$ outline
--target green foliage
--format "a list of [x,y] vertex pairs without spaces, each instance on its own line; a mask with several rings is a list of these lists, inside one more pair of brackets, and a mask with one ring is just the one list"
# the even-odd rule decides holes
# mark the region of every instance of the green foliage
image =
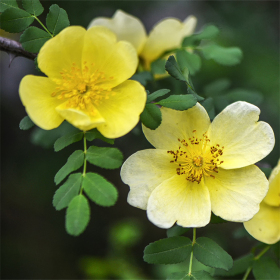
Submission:
[[25,11],[17,8],[7,8],[0,16],[0,23],[1,29],[11,33],[18,33],[24,30],[34,21],[34,17],[32,15]]
[[114,169],[118,168],[122,165],[123,161],[123,156],[120,150],[116,148],[102,147],[91,146],[87,151],[86,156],[86,160],[92,164],[93,164],[100,167],[108,169]]
[[225,251],[216,243],[212,240],[208,238],[204,237],[199,237],[196,241],[194,245],[194,255],[198,261],[199,261],[205,265],[208,266],[216,268],[221,268],[227,270],[228,270],[232,267],[233,263],[233,261],[230,255]]
[[273,168],[267,167],[260,167],[260,168],[264,174],[265,174],[268,179],[271,173],[272,169]]
[[1,0],[0,3],[0,12],[4,12],[6,9],[11,8],[18,8],[18,5],[16,0]]
[[213,120],[215,116],[215,110],[214,105],[213,98],[210,97],[210,98],[205,99],[201,104],[206,110],[211,120]]
[[161,75],[166,74],[165,67],[165,63],[167,62],[163,59],[158,59],[154,61],[151,64],[151,71],[154,75],[155,74]]
[[159,90],[158,90],[152,93],[147,96],[147,102],[145,103],[149,103],[157,99],[158,98],[163,96],[170,92],[170,90],[168,89],[161,89]]
[[219,79],[211,83],[204,87],[204,91],[206,96],[208,97],[212,97],[217,96],[222,94],[229,88],[231,84],[230,80],[226,79]]
[[168,238],[159,240],[155,242],[151,243],[145,248],[144,253],[144,261],[145,261],[151,264],[170,264],[179,263],[183,261],[188,258],[191,253],[192,247],[192,243],[190,239],[186,237],[178,236]]
[[38,16],[43,13],[44,9],[39,0],[22,0],[22,4],[24,9],[29,13],[33,15]]
[[66,214],[66,228],[67,232],[71,235],[77,236],[81,234],[85,229],[90,219],[90,209],[88,201],[82,194],[75,196],[71,201],[67,209]]
[[101,140],[110,144],[114,144],[114,139],[109,139],[105,137],[96,129],[96,128],[86,132],[85,135],[86,139],[89,141],[93,141],[95,139],[101,139]]
[[[179,66],[176,61],[174,56],[169,56],[168,60],[167,60],[165,65],[165,69],[169,74],[169,75],[178,80],[181,81],[188,83],[188,76],[186,76],[184,74],[181,70]],[[188,73],[186,74],[188,75]]]
[[167,237],[179,236],[182,235],[187,232],[190,228],[185,228],[180,226],[176,224],[177,225],[174,225],[171,229],[170,227],[167,231]]
[[192,76],[193,75],[198,71],[200,70],[201,64],[201,60],[199,56],[197,54],[188,52],[189,51],[182,50],[178,50],[176,53],[176,57],[179,65],[185,77],[189,72]]
[[73,143],[80,141],[83,137],[83,132],[77,132],[77,130],[73,131],[73,132],[63,136],[56,140],[54,144],[54,149],[56,152],[59,151]]
[[57,209],[55,210],[60,210],[68,206],[72,199],[78,194],[82,181],[82,174],[80,173],[74,173],[76,174],[71,174],[65,183],[56,191],[54,196],[53,199],[53,206]]
[[59,170],[55,176],[54,180],[56,184],[59,184],[67,175],[76,170],[82,166],[84,161],[84,152],[81,150],[76,150],[75,152],[70,155],[65,165]]
[[49,9],[49,13],[47,14],[46,23],[48,29],[54,36],[56,35],[65,28],[69,26],[70,24],[67,13],[64,9],[60,8],[57,4],[53,4]]
[[188,274],[188,272],[183,272],[185,271],[173,273],[166,279],[169,280],[188,280],[186,279],[195,280],[212,280],[216,279],[212,277],[208,272],[202,270],[200,271],[195,271],[191,273],[191,275]]
[[23,33],[20,38],[20,41],[24,49],[27,51],[35,53],[39,52],[39,51],[46,41],[47,41],[51,38],[50,34],[49,34],[45,31],[36,27],[32,26],[32,27],[27,28]]
[[109,182],[104,178],[98,174],[94,173],[86,173],[83,180],[82,186],[85,192],[92,201],[101,206],[112,206],[116,203],[118,195],[118,193],[115,187]]
[[228,100],[230,104],[231,103],[238,101],[245,101],[256,105],[261,104],[262,100],[263,102],[263,97],[261,93],[257,91],[254,91],[245,89],[237,88],[238,89],[234,89],[228,92],[227,93],[225,96]]
[[265,258],[267,259],[260,259],[254,262],[253,265],[253,274],[256,280],[279,280],[280,274],[280,270],[279,268],[273,260],[269,258]]
[[218,216],[217,216],[213,213],[211,213],[211,218],[210,223],[215,224],[220,223],[224,223],[229,222],[225,220]]
[[131,79],[139,82],[144,86],[146,86],[147,82],[153,80],[153,76],[152,76],[151,72],[145,71],[138,73],[132,76]]
[[185,95],[172,95],[167,98],[162,100],[156,103],[158,104],[165,107],[177,110],[186,110],[193,107],[197,102],[197,100],[193,95],[189,94]]
[[20,122],[19,124],[19,128],[22,130],[28,130],[34,126],[35,125],[32,121],[29,116],[25,116]]
[[148,104],[146,104],[144,111],[141,113],[140,118],[141,122],[147,127],[153,130],[155,129],[161,124],[162,118],[161,112],[159,107],[156,105],[152,103]]

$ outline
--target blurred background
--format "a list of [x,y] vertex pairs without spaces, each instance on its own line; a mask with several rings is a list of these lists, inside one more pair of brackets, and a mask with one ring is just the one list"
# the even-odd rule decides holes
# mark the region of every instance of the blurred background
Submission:
[[[119,170],[107,172],[89,164],[88,171],[101,173],[119,189],[119,199],[114,207],[104,208],[91,203],[91,221],[85,232],[78,237],[69,236],[65,230],[65,210],[57,211],[52,207],[52,197],[57,188],[53,180],[54,176],[74,150],[82,148],[82,142],[72,145],[55,154],[52,144],[61,134],[64,128],[47,134],[36,128],[26,131],[19,130],[19,122],[26,114],[18,95],[18,87],[21,80],[27,74],[40,74],[35,70],[33,61],[20,57],[16,58],[11,62],[9,56],[3,51],[0,55],[1,75],[0,73],[1,91],[1,279],[154,279],[165,278],[168,272],[180,271],[185,264],[164,266],[147,265],[143,260],[143,249],[149,243],[166,237],[166,230],[157,228],[147,220],[145,211],[137,209],[127,204],[126,200],[129,188],[120,181]],[[272,153],[259,164],[264,167],[275,167],[279,157],[280,102],[279,87],[279,1],[42,1],[46,11],[39,17],[44,23],[50,4],[57,4],[67,11],[71,25],[81,25],[86,27],[93,18],[101,16],[111,17],[118,8],[137,17],[142,21],[148,32],[161,18],[174,17],[184,20],[188,15],[195,15],[198,19],[197,32],[206,24],[211,23],[219,27],[221,32],[216,42],[225,47],[238,46],[243,50],[243,59],[240,65],[231,67],[221,66],[214,62],[203,59],[200,72],[192,79],[197,92],[204,97],[208,85],[220,79],[228,79],[228,90],[243,88],[257,93],[251,102],[259,106],[261,110],[260,120],[268,122],[273,128],[276,138],[276,145]],[[211,237],[223,247],[234,258],[246,254],[256,242],[244,230],[242,224],[233,223],[213,224],[197,230],[197,235]],[[151,147],[142,134],[141,130],[138,126],[126,136],[116,140],[114,144],[123,151],[125,158],[138,150]],[[0,34],[18,41],[20,34],[8,34],[1,30]],[[222,103],[215,108],[217,114],[223,107]],[[192,232],[188,231],[187,236],[192,237]]]

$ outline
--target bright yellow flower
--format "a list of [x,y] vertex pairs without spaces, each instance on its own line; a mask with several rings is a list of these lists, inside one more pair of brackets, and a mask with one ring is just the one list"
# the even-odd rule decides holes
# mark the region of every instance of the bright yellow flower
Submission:
[[280,159],[277,166],[273,170],[269,178],[269,190],[266,196],[262,202],[260,206],[260,210],[252,219],[244,223],[245,229],[256,239],[262,242],[269,244],[274,244],[280,240]]
[[110,18],[100,17],[92,20],[89,26],[90,27],[98,25],[106,26],[116,34],[119,40],[125,40],[131,42],[136,49],[139,56],[144,60],[144,64],[147,69],[149,69],[151,62],[157,59],[166,51],[179,47],[184,37],[191,35],[195,28],[197,20],[194,16],[189,16],[182,22],[175,18],[168,18],[163,20],[156,24],[148,36],[146,34],[145,28],[139,19],[120,10],[117,10],[111,20]]
[[230,221],[241,222],[249,220],[258,212],[260,203],[267,193],[268,187],[268,182],[264,174],[254,163],[265,157],[274,148],[274,132],[266,122],[258,122],[260,111],[255,105],[240,101],[232,104],[227,107],[211,122],[205,109],[198,103],[192,108],[185,111],[177,111],[161,107],[162,117],[162,124],[155,130],[151,130],[143,126],[143,131],[147,139],[156,149],[150,149],[137,152],[128,158],[122,167],[121,174],[122,181],[130,186],[130,191],[128,197],[128,204],[146,210],[149,220],[159,227],[170,228],[175,222],[184,227],[202,227],[209,223],[212,209],[214,214]]
[[48,76],[42,77],[30,75],[24,77],[21,82],[19,90],[20,96],[28,114],[35,124],[44,129],[48,130],[58,127],[65,119],[80,130],[89,130],[96,127],[105,137],[114,138],[122,136],[129,132],[139,121],[139,116],[144,108],[146,100],[146,91],[137,81],[128,80],[136,71],[138,60],[137,54],[133,46],[128,42],[121,41],[117,42],[116,35],[105,27],[94,27],[88,30],[78,26],[73,26],[65,29],[55,37],[46,42],[39,52],[38,59],[39,69]]

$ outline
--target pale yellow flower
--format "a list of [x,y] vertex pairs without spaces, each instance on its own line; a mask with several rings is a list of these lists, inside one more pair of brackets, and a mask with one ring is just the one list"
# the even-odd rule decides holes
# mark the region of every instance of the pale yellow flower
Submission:
[[179,47],[184,37],[191,35],[195,28],[197,20],[194,16],[188,16],[182,23],[179,19],[171,18],[164,19],[157,23],[147,37],[145,28],[139,19],[120,10],[117,10],[112,18],[100,17],[92,20],[88,27],[99,25],[105,26],[114,32],[117,36],[118,40],[125,40],[131,42],[134,46],[139,56],[143,59],[145,67],[149,69],[151,62],[159,58],[166,51]]
[[35,124],[44,129],[49,130],[57,127],[65,120],[82,130],[89,130],[96,127],[105,137],[114,138],[122,136],[129,132],[137,123],[140,115],[144,108],[146,100],[146,91],[137,81],[128,80],[136,71],[138,60],[137,54],[134,48],[129,42],[121,41],[117,42],[116,35],[104,26],[94,27],[88,30],[78,26],[73,26],[65,29],[56,36],[45,43],[38,55],[38,66],[48,77],[41,77],[30,75],[24,77],[21,81],[19,91],[22,102],[26,108],[27,113]]
[[274,244],[280,240],[280,159],[277,166],[273,169],[271,174],[269,178],[269,189],[267,195],[261,203],[259,212],[250,220],[244,223],[244,227],[248,232],[251,235],[256,239],[262,242],[269,244]]
[[192,108],[185,111],[177,111],[161,107],[162,117],[162,124],[155,130],[151,130],[143,126],[143,131],[147,139],[156,149],[150,149],[139,151],[128,158],[121,169],[121,179],[131,187],[128,197],[128,204],[146,210],[149,220],[159,227],[170,228],[175,222],[184,227],[202,227],[209,223],[212,209],[214,214],[228,221],[242,222],[250,219],[258,212],[260,203],[267,193],[268,187],[268,182],[264,174],[254,163],[265,157],[274,148],[274,132],[267,123],[258,120],[260,111],[256,106],[242,101],[231,104],[227,107],[211,122],[205,109],[198,103]]

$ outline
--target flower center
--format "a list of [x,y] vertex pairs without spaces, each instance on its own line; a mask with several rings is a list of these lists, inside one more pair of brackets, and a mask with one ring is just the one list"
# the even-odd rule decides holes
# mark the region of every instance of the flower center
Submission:
[[205,132],[200,140],[196,136],[196,132],[197,131],[193,130],[194,136],[188,140],[182,139],[178,139],[179,145],[177,150],[171,150],[166,152],[173,156],[173,158],[169,163],[175,164],[176,174],[186,176],[186,180],[194,182],[200,183],[203,177],[208,176],[214,178],[216,177],[212,173],[218,173],[218,166],[224,162],[220,161],[219,157],[222,156],[224,147],[222,147],[218,144],[211,146],[210,141]]
[[57,86],[55,90],[50,96],[63,100],[67,101],[66,106],[69,108],[75,108],[81,110],[86,110],[89,114],[94,115],[96,110],[95,107],[101,104],[105,100],[109,99],[114,94],[111,88],[105,85],[104,83],[114,79],[114,77],[106,77],[104,73],[98,70],[93,70],[94,66],[93,62],[89,67],[85,60],[82,68],[77,67],[76,63],[73,63],[71,69],[64,70],[60,72],[61,79],[53,79]]

